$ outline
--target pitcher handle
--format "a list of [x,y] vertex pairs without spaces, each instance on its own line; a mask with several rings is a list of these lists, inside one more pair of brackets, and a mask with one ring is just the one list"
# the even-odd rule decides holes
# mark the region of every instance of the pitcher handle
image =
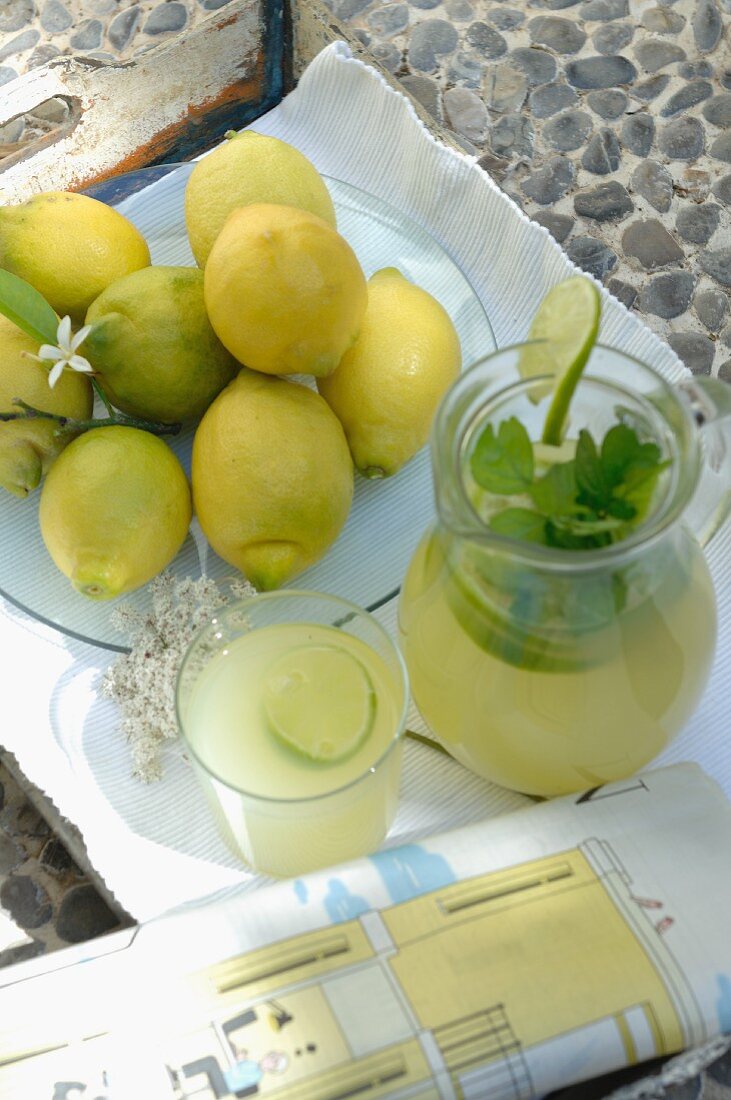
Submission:
[[731,512],[731,385],[715,378],[695,377],[678,385],[689,406],[699,428],[704,458],[704,468],[694,497],[688,511],[688,522],[702,547],[706,547]]

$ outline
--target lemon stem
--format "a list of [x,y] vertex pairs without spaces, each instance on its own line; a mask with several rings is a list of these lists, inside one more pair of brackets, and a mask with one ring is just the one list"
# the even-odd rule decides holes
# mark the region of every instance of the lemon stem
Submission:
[[177,435],[181,429],[181,424],[150,421],[116,412],[105,402],[106,407],[110,410],[110,414],[106,417],[81,420],[36,409],[17,397],[11,403],[22,411],[16,413],[0,412],[0,422],[20,420],[46,419],[55,421],[59,426],[58,431],[68,430],[79,433],[95,428],[115,425],[139,428],[157,436],[168,435]]

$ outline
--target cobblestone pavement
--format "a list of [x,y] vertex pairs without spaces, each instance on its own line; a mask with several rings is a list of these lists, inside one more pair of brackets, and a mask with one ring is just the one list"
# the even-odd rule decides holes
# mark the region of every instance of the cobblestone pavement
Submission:
[[[663,335],[692,370],[731,379],[731,91],[730,0],[410,0],[327,0],[332,10],[433,115],[451,129],[507,193],[561,243],[573,261],[602,280],[613,293]],[[226,4],[227,0],[140,0],[4,0],[0,7],[0,84],[55,55],[73,53],[104,60],[133,58]],[[65,104],[53,101],[33,117],[15,120],[0,130],[0,154],[62,122]]]
[[[392,0],[327,0],[332,10],[427,109],[448,128],[511,197],[562,244],[573,261],[593,274],[671,344],[692,370],[731,379],[731,0]],[[226,5],[226,0],[0,0],[0,85],[55,57],[74,54],[107,61],[132,59]],[[115,917],[0,766],[0,903],[32,937],[32,943],[0,955],[0,966],[117,928]],[[66,106],[60,99],[0,128],[0,160],[64,121]],[[678,1100],[731,1100],[731,1054],[700,1076],[663,1094]],[[627,1078],[614,1076],[559,1093],[561,1100],[585,1100],[608,1095]]]
[[77,866],[43,819],[30,804],[6,769],[0,763],[0,906],[26,933],[30,942],[0,952],[0,967],[101,935],[120,927],[120,922]]

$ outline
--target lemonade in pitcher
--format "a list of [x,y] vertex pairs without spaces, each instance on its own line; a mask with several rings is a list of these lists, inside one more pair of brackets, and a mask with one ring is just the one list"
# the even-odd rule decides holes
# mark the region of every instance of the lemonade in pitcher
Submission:
[[[709,674],[716,636],[715,599],[703,552],[686,522],[701,466],[692,406],[648,367],[614,350],[594,345],[595,326],[582,361],[562,393],[553,372],[540,375],[539,366],[563,357],[575,366],[578,351],[538,343],[502,350],[471,369],[452,388],[440,409],[432,438],[438,521],[422,540],[409,568],[399,607],[399,632],[414,698],[425,721],[457,759],[486,778],[528,794],[552,797],[627,777],[651,761],[686,722],[698,702]],[[687,384],[699,401],[714,389]],[[561,285],[573,296],[584,279]],[[563,314],[571,312],[571,299],[563,299]]]

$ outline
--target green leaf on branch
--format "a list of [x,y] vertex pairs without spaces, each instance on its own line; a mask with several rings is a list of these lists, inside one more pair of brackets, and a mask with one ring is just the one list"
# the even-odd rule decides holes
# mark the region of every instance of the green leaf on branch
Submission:
[[0,268],[0,312],[30,337],[40,343],[56,344],[58,319],[55,312],[43,296],[27,282],[8,271]]
[[546,535],[546,517],[531,509],[515,507],[506,509],[493,515],[489,522],[490,529],[497,534],[524,541],[540,544],[547,544]]
[[527,491],[533,480],[534,469],[533,448],[526,429],[517,418],[513,417],[500,423],[497,434],[490,423],[480,434],[470,460],[472,476],[478,485],[487,491],[501,495],[512,495]]

